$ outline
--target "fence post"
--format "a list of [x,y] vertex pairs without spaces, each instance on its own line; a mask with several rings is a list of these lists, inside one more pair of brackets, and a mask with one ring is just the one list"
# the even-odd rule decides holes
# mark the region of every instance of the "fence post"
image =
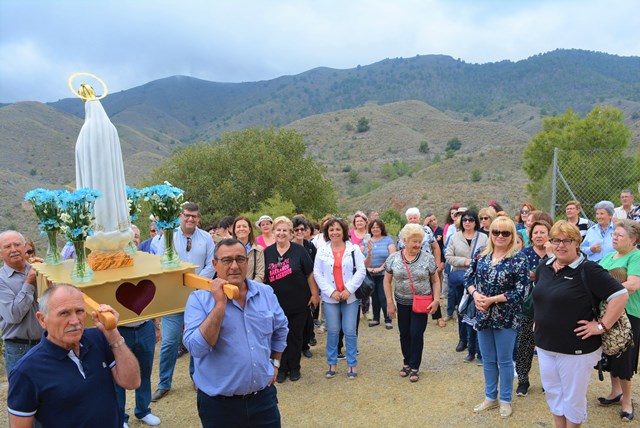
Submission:
[[555,146],[554,150],[552,180],[552,184],[551,205],[550,210],[551,218],[555,221],[556,200],[557,194],[557,181],[558,163],[557,165],[558,159],[558,148]]

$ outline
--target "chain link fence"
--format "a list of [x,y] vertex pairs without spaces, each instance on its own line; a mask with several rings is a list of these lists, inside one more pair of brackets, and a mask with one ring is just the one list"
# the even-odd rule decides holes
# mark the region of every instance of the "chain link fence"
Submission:
[[619,150],[563,150],[555,148],[554,153],[554,159],[549,176],[550,186],[545,186],[538,198],[541,205],[550,207],[550,212],[553,218],[561,218],[564,214],[565,203],[570,200],[578,200],[582,206],[582,216],[591,219],[595,219],[594,205],[603,200],[609,200],[616,206],[620,206],[620,192],[624,189],[630,189],[635,195],[640,179],[640,171],[638,159],[621,154]]

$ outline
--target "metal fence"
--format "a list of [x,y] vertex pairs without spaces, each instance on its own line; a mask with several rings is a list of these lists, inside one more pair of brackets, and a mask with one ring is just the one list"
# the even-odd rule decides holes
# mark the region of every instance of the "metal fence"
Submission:
[[[562,150],[555,148],[554,153],[553,164],[551,168],[549,202],[550,212],[553,218],[564,215],[564,204],[570,200],[578,200],[582,206],[582,216],[591,219],[595,219],[594,205],[600,201],[605,200],[612,201],[616,207],[620,205],[620,194],[623,189],[630,189],[635,195],[640,179],[640,172],[638,168],[638,161],[633,157],[621,155],[619,150]],[[540,201],[544,203],[547,197],[544,193],[538,196]]]

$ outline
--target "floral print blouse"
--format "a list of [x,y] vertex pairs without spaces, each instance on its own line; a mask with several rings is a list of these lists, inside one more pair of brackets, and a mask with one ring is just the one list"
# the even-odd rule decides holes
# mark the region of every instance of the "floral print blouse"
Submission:
[[518,253],[508,258],[504,258],[492,267],[492,253],[472,259],[470,267],[465,274],[465,288],[474,285],[479,292],[487,296],[493,296],[503,294],[508,301],[491,305],[486,312],[477,311],[476,320],[476,329],[480,330],[488,328],[499,329],[507,328],[518,329],[522,319],[522,305],[529,282],[529,264],[526,255]]

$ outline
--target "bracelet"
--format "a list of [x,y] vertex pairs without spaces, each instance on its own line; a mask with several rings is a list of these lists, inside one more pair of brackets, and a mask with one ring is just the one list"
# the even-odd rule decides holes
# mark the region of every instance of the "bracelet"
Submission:
[[606,332],[608,331],[608,329],[602,321],[601,320],[599,324],[602,326],[603,331]]
[[121,337],[109,346],[114,349],[120,347],[125,343],[125,339],[121,336],[119,336]]
[[475,292],[476,294],[477,290],[478,289],[475,289],[471,292],[470,297],[473,298]]

